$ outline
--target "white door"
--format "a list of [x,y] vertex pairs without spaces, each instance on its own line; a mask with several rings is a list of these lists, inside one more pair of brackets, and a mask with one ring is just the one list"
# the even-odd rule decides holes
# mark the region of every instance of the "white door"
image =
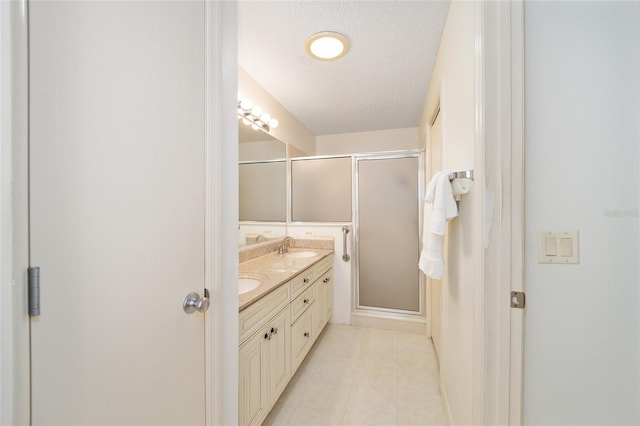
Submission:
[[204,2],[132,1],[74,2],[31,2],[29,7],[30,69],[30,264],[41,268],[41,316],[32,320],[32,424],[84,425],[115,424],[204,424],[205,409],[204,346],[204,314],[185,314],[182,301],[192,290],[204,295]]

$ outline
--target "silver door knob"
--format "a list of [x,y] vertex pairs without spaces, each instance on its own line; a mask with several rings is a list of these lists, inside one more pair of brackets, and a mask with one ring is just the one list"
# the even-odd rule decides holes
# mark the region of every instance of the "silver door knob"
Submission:
[[199,312],[204,312],[208,309],[210,304],[210,300],[206,297],[200,297],[198,293],[194,292],[190,292],[185,298],[183,304],[183,308],[185,312],[190,314],[197,310]]

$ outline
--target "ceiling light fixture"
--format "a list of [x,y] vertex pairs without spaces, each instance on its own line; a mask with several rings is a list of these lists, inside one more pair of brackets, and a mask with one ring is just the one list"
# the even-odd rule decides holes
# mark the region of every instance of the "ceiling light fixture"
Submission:
[[256,130],[260,128],[268,131],[273,128],[277,128],[279,124],[278,120],[272,117],[267,113],[262,111],[262,108],[253,104],[250,100],[245,98],[246,99],[238,99],[237,105],[237,109],[239,117],[245,125],[251,125],[254,130]]
[[349,43],[347,39],[344,35],[334,32],[323,32],[312,35],[306,42],[306,52],[314,59],[325,61],[332,61],[342,58],[349,51]]

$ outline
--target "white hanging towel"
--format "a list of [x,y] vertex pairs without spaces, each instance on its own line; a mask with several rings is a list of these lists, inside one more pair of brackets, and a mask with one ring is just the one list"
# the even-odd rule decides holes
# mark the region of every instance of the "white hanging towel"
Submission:
[[444,266],[443,249],[444,241],[443,237],[446,229],[446,224],[448,220],[458,215],[458,211],[449,177],[451,173],[448,171],[442,171],[435,174],[428,185],[425,197],[423,236],[423,247],[419,261],[419,268],[428,276],[437,279],[442,279],[444,275]]

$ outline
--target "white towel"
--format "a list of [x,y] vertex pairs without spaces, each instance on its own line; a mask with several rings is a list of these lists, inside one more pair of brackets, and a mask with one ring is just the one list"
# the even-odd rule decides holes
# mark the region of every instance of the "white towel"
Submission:
[[460,201],[462,195],[466,194],[470,191],[473,181],[469,179],[463,178],[458,178],[460,179],[455,179],[451,182],[453,194],[456,201]]
[[457,216],[458,212],[457,205],[453,196],[453,192],[450,180],[449,181],[450,172],[446,171],[442,171],[434,175],[427,187],[426,197],[425,195],[426,202],[432,204],[432,210],[426,222],[426,229],[431,232],[438,235],[444,235],[446,227],[446,223],[449,219]]
[[442,279],[444,275],[444,267],[443,248],[444,242],[443,238],[446,228],[446,221],[457,216],[458,212],[457,205],[454,199],[451,183],[449,179],[450,171],[443,171],[436,174],[428,184],[425,199],[423,237],[423,247],[419,261],[419,267],[426,275],[436,279]]

